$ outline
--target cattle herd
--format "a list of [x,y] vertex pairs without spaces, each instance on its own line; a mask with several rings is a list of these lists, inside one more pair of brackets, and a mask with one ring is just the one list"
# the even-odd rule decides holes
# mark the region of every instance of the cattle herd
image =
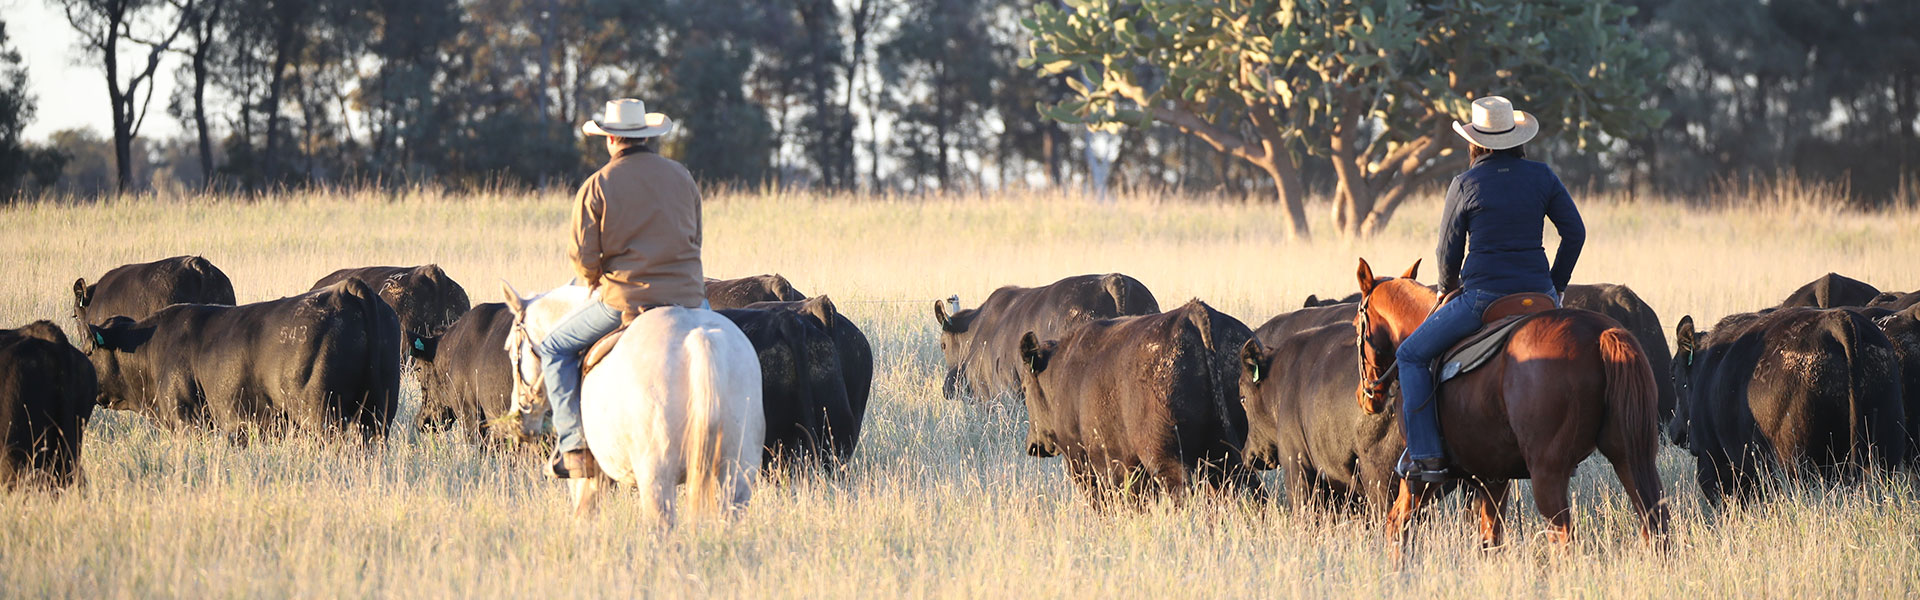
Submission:
[[[28,481],[59,487],[79,482],[83,426],[96,405],[139,413],[165,429],[209,431],[242,444],[260,435],[338,435],[362,441],[386,436],[397,413],[403,375],[420,385],[419,429],[456,429],[483,445],[521,439],[541,432],[498,425],[511,414],[517,374],[507,351],[517,305],[471,304],[465,290],[437,266],[342,268],[296,296],[236,306],[233,282],[205,258],[185,256],[113,268],[94,282],[74,282],[74,317],[84,328],[76,341],[48,320],[0,332],[0,425],[6,435],[0,479],[10,488]],[[1254,328],[1196,299],[1165,311],[1148,287],[1125,274],[1071,276],[1041,287],[1001,287],[974,308],[962,309],[957,298],[934,302],[932,319],[945,361],[943,392],[951,400],[1026,408],[1028,455],[1064,458],[1067,474],[1094,505],[1194,489],[1264,495],[1257,471],[1279,469],[1290,503],[1364,512],[1387,509],[1399,485],[1392,469],[1404,446],[1394,401],[1375,411],[1355,398],[1363,386],[1356,329],[1359,295],[1307,302]],[[1564,293],[1564,305],[1606,315],[1637,338],[1656,380],[1659,414],[1669,440],[1696,456],[1700,486],[1710,501],[1756,495],[1769,472],[1831,476],[1912,465],[1920,454],[1920,293],[1890,293],[1831,273],[1805,285],[1774,307],[1726,317],[1708,329],[1682,317],[1671,350],[1656,312],[1625,285],[1574,285]],[[761,367],[765,469],[842,464],[857,447],[872,385],[874,356],[866,335],[825,296],[808,297],[778,274],[707,282],[708,300],[751,341]]]

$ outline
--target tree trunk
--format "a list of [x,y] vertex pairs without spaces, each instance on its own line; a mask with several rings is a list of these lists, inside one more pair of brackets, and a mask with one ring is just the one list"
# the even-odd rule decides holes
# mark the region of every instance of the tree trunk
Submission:
[[1307,241],[1311,236],[1304,207],[1304,192],[1297,166],[1290,163],[1283,158],[1273,158],[1258,166],[1267,172],[1275,184],[1277,199],[1285,209],[1282,225],[1287,231],[1289,241]]
[[205,108],[205,90],[208,77],[207,58],[211,48],[212,29],[216,26],[220,4],[216,3],[203,19],[195,27],[196,45],[192,56],[193,86],[193,116],[197,135],[198,147],[203,178],[202,187],[207,188],[213,184],[214,160],[212,155],[210,129]]

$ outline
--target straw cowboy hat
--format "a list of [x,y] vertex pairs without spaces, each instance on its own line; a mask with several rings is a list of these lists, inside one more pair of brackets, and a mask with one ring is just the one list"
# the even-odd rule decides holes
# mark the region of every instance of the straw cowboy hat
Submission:
[[1523,111],[1515,110],[1509,100],[1500,96],[1488,96],[1472,101],[1471,123],[1454,122],[1453,130],[1471,143],[1493,150],[1507,149],[1525,144],[1538,133],[1539,124],[1532,114]]
[[600,116],[583,124],[581,129],[584,134],[628,138],[649,138],[664,135],[672,130],[674,122],[662,113],[648,113],[641,99],[623,98],[606,102]]

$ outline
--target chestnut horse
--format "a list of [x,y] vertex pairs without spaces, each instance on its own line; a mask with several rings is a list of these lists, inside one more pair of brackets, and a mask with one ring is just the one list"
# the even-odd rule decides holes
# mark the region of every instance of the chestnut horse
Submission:
[[[1550,521],[1552,537],[1563,544],[1571,539],[1569,480],[1577,465],[1597,449],[1608,458],[1641,520],[1643,539],[1664,535],[1668,519],[1656,466],[1658,393],[1648,361],[1633,335],[1611,318],[1585,310],[1553,309],[1531,318],[1512,333],[1501,356],[1440,386],[1435,400],[1452,469],[1475,482],[1465,487],[1479,517],[1483,545],[1499,546],[1509,480],[1531,478],[1538,511]],[[1376,414],[1394,370],[1391,361],[1398,344],[1414,331],[1441,302],[1436,291],[1415,281],[1418,261],[1400,278],[1376,279],[1364,258],[1357,273],[1363,297],[1355,318],[1362,381],[1356,395],[1364,411]],[[1402,481],[1387,521],[1388,533],[1399,540],[1416,511],[1442,487]]]

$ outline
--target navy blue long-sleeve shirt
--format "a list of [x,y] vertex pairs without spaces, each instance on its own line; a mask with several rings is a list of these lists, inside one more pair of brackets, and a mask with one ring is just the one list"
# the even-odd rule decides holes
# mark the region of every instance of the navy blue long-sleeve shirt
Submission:
[[[1542,292],[1550,285],[1557,290],[1566,289],[1584,242],[1585,232],[1581,217],[1564,185],[1546,164],[1505,155],[1493,154],[1480,156],[1467,171],[1454,178],[1447,194],[1437,255],[1443,268],[1441,284],[1447,289],[1462,287],[1503,293]],[[1550,268],[1543,247],[1542,218],[1552,221],[1562,241]]]

